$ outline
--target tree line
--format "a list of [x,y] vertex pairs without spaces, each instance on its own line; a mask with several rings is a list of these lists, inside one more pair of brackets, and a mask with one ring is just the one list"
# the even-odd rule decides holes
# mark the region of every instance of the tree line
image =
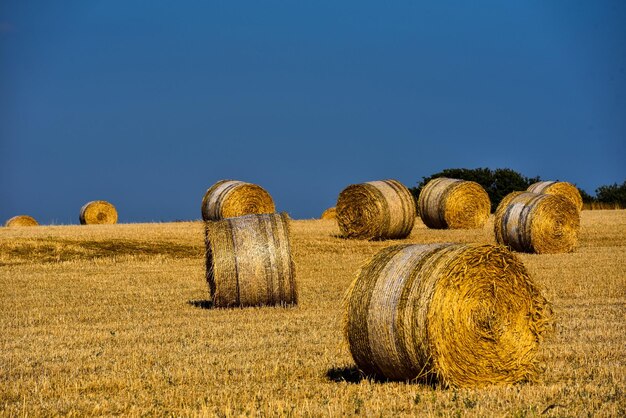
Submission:
[[[514,191],[524,191],[534,182],[542,181],[540,177],[527,177],[511,169],[506,168],[493,170],[488,168],[467,169],[463,168],[444,169],[444,170],[427,177],[423,177],[416,187],[409,188],[416,199],[417,199],[421,190],[430,180],[440,177],[445,177],[473,181],[479,183],[489,195],[491,202],[491,212],[495,210],[502,199],[508,194]],[[615,207],[626,208],[626,180],[621,185],[616,183],[611,185],[604,185],[597,188],[594,196],[579,188],[578,189],[585,204],[592,205],[597,204]]]

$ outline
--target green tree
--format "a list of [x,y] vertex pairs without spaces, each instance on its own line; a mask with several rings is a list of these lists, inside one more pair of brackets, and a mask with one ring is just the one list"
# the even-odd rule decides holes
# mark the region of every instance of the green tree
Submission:
[[618,204],[622,208],[626,207],[626,181],[620,185],[616,184],[610,185],[600,186],[596,191],[596,201],[603,203],[614,203]]
[[415,187],[410,189],[416,199],[418,198],[422,188],[432,179],[440,177],[446,177],[477,182],[483,187],[488,194],[491,202],[491,211],[493,212],[504,196],[514,191],[523,191],[527,189],[530,184],[540,181],[539,177],[528,178],[511,169],[500,169],[492,170],[488,168],[464,169],[466,168],[456,168],[452,169],[445,169],[440,172],[427,177],[423,177],[422,181]]

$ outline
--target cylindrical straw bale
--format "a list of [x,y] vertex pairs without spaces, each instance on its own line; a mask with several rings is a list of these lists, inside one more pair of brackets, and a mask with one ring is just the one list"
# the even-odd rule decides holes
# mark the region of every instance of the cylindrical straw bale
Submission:
[[507,246],[516,251],[535,253],[560,253],[573,251],[577,245],[579,232],[580,220],[579,212],[572,202],[561,196],[548,194],[539,194],[527,192],[513,192],[506,196],[498,206],[494,219],[494,229],[496,241]]
[[491,204],[488,195],[481,185],[475,182],[440,177],[433,179],[422,188],[418,200],[419,213],[424,224],[430,228],[443,229],[447,228],[456,229],[472,229],[482,227],[489,217]]
[[336,219],[336,207],[330,207],[323,212],[321,216],[321,219]]
[[214,221],[223,219],[251,214],[258,214],[275,213],[275,208],[274,201],[269,193],[261,187],[255,184],[234,180],[221,180],[216,183],[207,190],[203,198],[201,208],[203,220],[207,221],[211,220]]
[[100,200],[89,202],[82,206],[80,212],[79,217],[80,223],[84,225],[93,224],[113,224],[117,223],[118,217],[117,211],[114,205],[106,201]]
[[289,217],[286,213],[255,214],[215,221],[206,222],[206,276],[212,301],[215,307],[274,305],[297,304],[297,293],[295,275],[295,268],[292,258],[289,237]]
[[529,186],[527,190],[529,192],[543,194],[550,194],[562,196],[572,202],[579,212],[583,207],[583,201],[580,193],[577,187],[572,184],[567,182],[551,181],[540,181]]
[[416,215],[416,208],[414,199],[407,187],[395,180],[382,180],[350,185],[341,192],[338,198],[336,208],[336,217],[341,232],[346,238],[369,239],[397,239],[404,238],[409,235],[413,227]]
[[401,245],[384,248],[364,265],[345,296],[344,334],[354,361],[364,374],[392,380],[418,380],[435,382],[454,387],[478,387],[494,384],[509,384],[532,379],[537,369],[536,355],[539,342],[551,326],[551,307],[529,276],[522,262],[504,247],[485,244],[430,244],[426,245]]
[[5,224],[6,227],[17,227],[36,226],[40,224],[36,221],[33,217],[26,215],[19,215],[11,218],[6,221]]

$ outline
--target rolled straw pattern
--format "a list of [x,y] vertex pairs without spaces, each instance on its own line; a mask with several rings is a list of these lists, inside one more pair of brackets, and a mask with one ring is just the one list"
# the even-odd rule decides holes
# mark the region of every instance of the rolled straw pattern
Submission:
[[40,224],[36,221],[33,217],[26,215],[20,215],[12,217],[5,222],[5,227],[17,227],[36,226]]
[[583,207],[583,201],[580,193],[577,187],[572,184],[567,182],[551,181],[540,181],[542,182],[537,182],[529,186],[527,190],[529,192],[541,194],[549,194],[562,196],[572,202],[579,212]]
[[510,384],[531,379],[537,370],[535,357],[540,340],[551,325],[551,308],[532,281],[521,261],[503,246],[470,244],[430,244],[426,245],[399,245],[383,249],[363,267],[351,285],[345,297],[344,334],[352,356],[359,369],[367,375],[394,380],[420,379],[439,382],[446,386],[463,387],[478,387],[493,384]]
[[289,218],[286,213],[279,214],[256,214],[206,223],[206,276],[212,300],[215,307],[274,305],[297,304],[297,294],[294,265],[291,254],[289,236]]
[[275,206],[271,195],[261,187],[255,184],[234,180],[221,180],[216,183],[207,190],[203,198],[201,208],[203,220],[207,221],[212,220],[218,220],[252,214],[262,214],[275,212]]
[[323,212],[321,216],[321,219],[336,219],[336,207],[330,207]]
[[476,182],[445,178],[432,179],[422,188],[418,200],[419,213],[424,224],[430,228],[443,229],[447,228],[456,229],[472,229],[482,227],[490,216],[490,200],[488,195],[481,185]]
[[494,229],[496,241],[516,251],[534,253],[560,253],[573,251],[577,247],[580,223],[580,217],[579,212],[571,202],[562,196],[524,192],[513,192],[506,196],[499,204],[494,217]]
[[115,206],[108,202],[101,200],[89,202],[82,206],[79,216],[79,220],[81,224],[116,224],[118,219],[118,214]]
[[404,238],[409,235],[413,227],[416,215],[415,201],[409,190],[402,184],[395,180],[383,180],[351,185],[344,189],[339,195],[336,207],[336,216],[341,233],[347,238],[370,239],[395,239]]

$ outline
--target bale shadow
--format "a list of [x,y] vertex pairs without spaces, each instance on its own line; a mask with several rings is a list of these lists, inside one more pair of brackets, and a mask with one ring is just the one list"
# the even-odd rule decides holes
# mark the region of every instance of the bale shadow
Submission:
[[213,302],[209,300],[191,300],[187,301],[188,304],[197,308],[206,309],[214,309]]
[[[368,380],[375,383],[384,383],[391,382],[391,380],[381,377],[373,375],[367,375],[362,372],[355,366],[349,367],[338,367],[327,370],[326,374],[326,378],[331,381],[337,383],[345,382],[353,384],[358,384],[364,380]],[[411,380],[407,380],[406,383],[411,384],[416,384],[433,388],[442,388],[440,383],[436,381],[436,379],[432,377],[423,376]]]

